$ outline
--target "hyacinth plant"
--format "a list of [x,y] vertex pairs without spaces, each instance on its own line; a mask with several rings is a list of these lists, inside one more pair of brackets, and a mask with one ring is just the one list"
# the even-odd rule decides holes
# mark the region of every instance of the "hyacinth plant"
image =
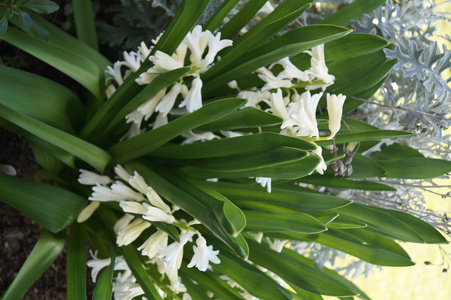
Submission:
[[[414,263],[397,241],[445,244],[446,238],[431,225],[407,213],[363,205],[312,188],[322,186],[364,191],[397,191],[391,186],[370,180],[374,178],[433,178],[451,171],[451,163],[445,160],[425,158],[420,152],[398,143],[367,156],[364,152],[383,139],[400,139],[412,136],[410,132],[381,129],[345,115],[354,111],[380,87],[397,61],[386,57],[384,49],[393,49],[394,45],[373,34],[356,34],[344,26],[381,5],[383,1],[357,0],[314,25],[304,26],[294,21],[312,4],[308,0],[284,0],[274,7],[265,1],[224,1],[201,25],[197,23],[210,1],[184,0],[164,32],[152,41],[143,41],[135,51],[125,52],[122,60],[111,63],[97,51],[95,32],[90,1],[73,0],[78,40],[31,12],[27,11],[32,23],[48,32],[48,41],[27,32],[21,19],[13,14],[7,19],[11,25],[0,38],[42,60],[78,81],[89,93],[84,103],[66,87],[42,77],[0,65],[0,125],[26,137],[43,169],[34,183],[0,173],[0,199],[36,221],[44,228],[40,239],[2,299],[19,299],[63,249],[68,233],[67,282],[68,299],[86,299],[86,270],[95,284],[94,299],[315,299],[322,299],[321,295],[370,299],[363,291],[332,269],[318,267],[299,250],[312,242],[331,247],[373,264],[384,266],[409,266]],[[227,18],[237,4],[241,9],[233,17]]]

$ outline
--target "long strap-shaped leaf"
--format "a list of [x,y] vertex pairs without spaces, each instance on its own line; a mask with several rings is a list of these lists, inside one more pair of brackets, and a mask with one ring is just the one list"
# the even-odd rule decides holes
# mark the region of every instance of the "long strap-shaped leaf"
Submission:
[[98,108],[103,101],[104,95],[104,79],[103,70],[100,70],[94,62],[74,52],[42,40],[29,34],[25,33],[13,28],[9,28],[9,30],[3,35],[0,38],[25,51],[40,59],[64,73],[76,80],[90,91],[94,96],[95,102],[90,104],[93,109]]
[[214,32],[227,16],[228,14],[239,1],[240,0],[231,0],[227,1],[224,1],[216,10],[207,22],[206,22],[204,26],[204,30],[209,30],[210,32]]
[[132,138],[117,144],[110,148],[109,151],[114,158],[114,163],[124,163],[140,157],[151,152],[174,138],[187,131],[225,116],[244,104],[247,100],[239,99],[226,99],[213,102],[206,105],[194,112],[179,118],[165,125]]
[[35,136],[62,149],[88,163],[100,172],[103,172],[105,168],[108,164],[111,158],[109,154],[103,150],[79,138],[25,115],[10,109],[5,106],[0,104],[0,116]]
[[94,14],[91,0],[71,0],[73,11],[75,24],[78,38],[94,49],[98,51],[98,44],[95,24],[94,21]]
[[74,221],[78,214],[86,204],[86,199],[78,195],[61,188],[45,184],[25,180],[0,173],[0,200],[15,208],[41,225],[45,228],[53,232],[59,232],[65,228]]
[[386,0],[357,0],[341,9],[333,14],[321,20],[319,23],[324,24],[333,24],[343,26],[347,26],[351,20],[359,19],[365,14],[369,13],[383,4]]
[[83,224],[74,223],[71,227],[69,241],[68,252],[66,266],[67,288],[67,300],[82,300],[87,299],[86,280],[86,232]]
[[63,249],[65,244],[65,233],[53,234],[43,229],[40,239],[30,254],[12,283],[2,297],[3,300],[15,300],[20,299],[33,284],[38,279],[57,257]]

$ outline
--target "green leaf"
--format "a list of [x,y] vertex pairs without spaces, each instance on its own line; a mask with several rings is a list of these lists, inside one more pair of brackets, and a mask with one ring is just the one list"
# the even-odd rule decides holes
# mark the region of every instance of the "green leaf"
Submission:
[[103,150],[87,142],[65,132],[25,115],[12,110],[3,105],[0,104],[0,117],[2,117],[18,126],[24,130],[41,139],[58,147],[83,160],[100,172],[103,172],[110,160],[110,155]]
[[266,212],[245,210],[244,212],[247,222],[246,229],[247,231],[262,232],[295,231],[300,233],[311,234],[326,231],[327,229],[322,223],[310,215],[305,213],[286,213]]
[[217,8],[213,14],[204,25],[204,30],[207,30],[211,32],[214,32],[227,16],[228,14],[239,1],[240,0],[228,0],[230,1],[225,1],[221,3],[221,5]]
[[271,194],[266,191],[267,190],[258,185],[249,185],[233,183],[212,182],[208,182],[207,185],[213,188],[239,206],[251,209],[258,209],[260,204],[264,203],[272,206],[276,210],[281,207],[301,211],[319,210],[336,208],[348,205],[353,201],[319,193],[313,193],[276,188],[272,188]]
[[[372,131],[355,133],[343,134],[337,134],[334,139],[336,144],[348,143],[351,142],[364,141],[379,140],[389,138],[397,138],[410,137],[416,134],[414,134],[409,132],[392,130],[380,130],[376,131]],[[323,141],[317,141],[316,143],[321,146],[333,144],[333,140],[327,140]]]
[[183,145],[172,145],[166,146],[152,152],[152,156],[167,158],[184,159],[209,158],[227,156],[255,153],[259,153],[279,147],[289,147],[301,149],[309,151],[317,149],[314,144],[299,138],[290,137],[274,133],[263,133],[223,139]]
[[94,49],[98,51],[98,45],[96,29],[94,19],[95,16],[94,13],[91,0],[72,0],[71,2],[73,11],[74,21],[78,38]]
[[390,43],[386,40],[376,35],[372,34],[352,33],[344,37],[330,42],[325,45],[324,50],[325,58],[327,62],[335,60],[347,59],[372,53],[387,47]]
[[305,183],[312,184],[318,186],[323,186],[335,188],[346,189],[365,190],[388,191],[396,191],[396,189],[390,186],[381,183],[366,181],[360,181],[350,180],[342,178],[327,174],[322,175],[316,174],[312,174],[314,175],[307,176],[300,179],[300,181]]
[[207,124],[198,128],[199,130],[208,131],[233,130],[238,130],[236,131],[245,130],[248,128],[254,128],[270,126],[278,125],[282,123],[282,119],[275,115],[253,107],[246,107],[236,111],[216,121]]
[[250,255],[249,259],[263,267],[268,269],[276,274],[285,280],[311,292],[325,295],[336,296],[355,296],[355,293],[349,288],[332,277],[322,272],[317,269],[287,255],[283,251],[280,253],[271,249],[265,243],[258,243],[252,239],[247,239],[250,247]]
[[143,290],[146,298],[149,299],[162,299],[157,290],[152,280],[145,269],[133,245],[124,246],[119,248],[123,256],[126,261],[128,266],[132,272],[132,273]]
[[385,177],[392,178],[421,179],[424,179],[437,177],[445,174],[451,171],[451,162],[446,160],[418,157],[411,158],[400,159],[390,160],[383,160],[377,161],[386,171]]
[[11,284],[2,297],[3,300],[13,300],[20,299],[33,284],[55,260],[63,249],[65,244],[65,233],[61,232],[57,234],[53,234],[45,230],[43,230],[40,238],[25,262]]
[[61,170],[63,166],[63,164],[56,157],[51,154],[51,152],[36,144],[28,140],[29,143],[35,157],[37,163],[45,169],[48,173],[48,174],[56,176]]
[[113,274],[111,266],[107,266],[102,272],[100,276],[97,281],[96,286],[93,293],[92,299],[95,300],[111,300],[113,295],[112,294],[113,288],[112,284],[113,278],[111,275]]
[[59,9],[58,5],[52,1],[48,0],[28,0],[22,5],[25,7],[39,14],[50,14],[54,12]]
[[70,133],[75,133],[73,128],[77,129],[83,119],[83,106],[79,98],[71,91],[63,86],[45,78],[26,72],[4,66],[0,66],[0,77],[2,81],[2,85],[0,85],[0,103],[12,109],[27,115],[31,117]]
[[1,35],[5,34],[8,28],[8,20],[6,16],[7,15],[3,15],[0,19],[0,35]]
[[[230,113],[244,104],[246,100],[240,99],[226,99],[213,102],[206,105],[194,112],[179,118],[165,125],[158,128],[139,135],[119,143],[109,149],[115,163],[123,163],[142,156],[149,153],[154,150],[163,145],[172,139],[189,130],[208,123],[208,122],[216,120]],[[151,139],[152,143],[147,142]]]
[[74,223],[71,227],[70,234],[66,266],[67,286],[67,300],[82,300],[87,298],[86,281],[86,232],[83,224]]
[[90,104],[93,109],[99,108],[104,96],[104,79],[103,70],[100,70],[94,62],[76,53],[48,42],[42,40],[29,34],[24,33],[14,28],[9,28],[8,32],[1,36],[0,38],[13,45],[27,52],[52,66],[76,80],[92,93],[95,97],[95,102]]
[[[349,33],[351,30],[342,27],[321,25],[311,25],[292,30],[277,38],[265,44],[250,51],[236,60],[235,63],[236,67],[226,71],[205,83],[203,89],[204,94],[208,95],[215,91],[217,88],[222,86],[233,80],[238,79],[259,68],[268,65],[285,57],[294,55],[302,52],[320,44],[328,42],[339,38]],[[203,78],[207,76],[209,72],[213,72],[215,67],[211,67],[207,72],[203,74]]]
[[399,143],[395,143],[384,148],[381,151],[375,152],[372,154],[371,158],[378,161],[387,160],[392,160],[410,158],[424,158],[424,156],[417,150],[411,148],[407,146],[403,146]]
[[311,155],[304,158],[285,163],[248,170],[238,171],[230,171],[228,172],[216,170],[209,170],[192,167],[181,168],[183,172],[196,178],[202,179],[213,178],[237,178],[260,177],[269,177],[273,179],[294,180],[310,174],[314,171],[320,160],[316,155]]
[[374,10],[383,4],[386,0],[357,0],[352,3],[347,5],[336,12],[323,19],[318,23],[323,24],[333,24],[343,26],[347,26],[352,20],[359,19],[365,14],[367,14]]
[[24,31],[28,32],[31,30],[32,22],[30,15],[26,12],[22,12],[19,14],[19,18],[21,22],[22,27],[24,30]]
[[386,172],[378,163],[371,159],[358,153],[356,153],[353,157],[352,161],[353,173],[348,177],[353,178],[363,178],[378,177],[382,177]]
[[59,232],[71,224],[76,218],[87,202],[84,198],[66,190],[57,187],[25,180],[0,173],[0,200],[6,203],[32,219],[47,229],[53,232]]

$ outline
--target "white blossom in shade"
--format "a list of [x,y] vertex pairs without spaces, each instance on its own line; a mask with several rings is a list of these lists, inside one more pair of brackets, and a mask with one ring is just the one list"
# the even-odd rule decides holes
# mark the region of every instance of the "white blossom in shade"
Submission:
[[113,291],[114,299],[117,300],[130,300],[134,299],[139,296],[145,294],[143,290],[139,284],[129,279],[128,280],[120,282],[117,281],[113,282]]
[[215,138],[218,138],[218,136],[217,136],[211,132],[209,132],[195,133],[191,130],[182,134],[183,137],[186,138],[182,143],[183,144],[190,144],[198,141],[202,141],[211,140]]
[[117,275],[116,280],[118,282],[124,282],[128,280],[135,282],[136,280],[133,275],[132,272],[124,258],[117,256],[115,262],[114,270],[117,271],[123,271]]
[[100,271],[111,264],[111,258],[101,259],[97,258],[97,252],[94,254],[90,252],[93,259],[87,261],[87,266],[91,268],[92,268],[91,273],[91,277],[93,282],[95,283],[98,275]]
[[332,139],[340,129],[343,110],[343,106],[346,99],[346,96],[345,96],[341,94],[337,95],[332,95],[328,94],[326,95],[327,103],[327,107],[329,118],[329,129],[331,133],[328,139]]
[[139,77],[134,80],[140,85],[148,84],[154,80],[161,73],[156,73],[145,72],[141,73]]
[[271,178],[267,177],[256,177],[255,179],[257,183],[259,183],[262,187],[266,187],[268,193],[271,193]]
[[246,134],[241,132],[229,131],[221,130],[220,133],[225,137],[229,138],[243,136]]
[[108,99],[115,93],[116,89],[116,88],[113,84],[109,84],[108,86],[107,84],[106,92],[105,90],[106,96]]
[[125,214],[123,217],[116,222],[113,228],[115,232],[116,233],[117,233],[122,230],[135,218],[134,216],[129,214]]
[[209,43],[209,39],[213,36],[210,31],[202,31],[202,27],[200,25],[196,25],[192,31],[187,34],[183,41],[183,43],[187,45],[191,53],[190,58],[191,63],[195,65],[199,65],[203,55]]
[[131,176],[122,166],[118,164],[118,165],[115,166],[114,171],[118,177],[124,181],[128,182],[128,181]]
[[164,90],[161,90],[150,99],[144,103],[139,106],[137,110],[143,115],[145,120],[148,120],[153,113],[155,112],[155,108],[166,93],[166,89],[162,89]]
[[265,15],[267,15],[274,11],[274,7],[271,5],[270,1],[267,1],[263,6],[257,13]]
[[313,47],[311,51],[305,51],[312,56],[311,61],[311,68],[307,72],[315,77],[319,80],[322,80],[324,83],[324,85],[309,86],[309,89],[315,89],[321,87],[324,91],[326,87],[334,83],[335,77],[328,73],[328,69],[325,62],[324,49],[324,43],[315,47]]
[[130,177],[128,181],[130,185],[134,188],[139,192],[143,194],[146,194],[148,189],[148,185],[147,184],[144,180],[144,178],[135,171],[133,176]]
[[169,263],[165,261],[162,261],[161,263],[163,267],[163,271],[167,276],[170,282],[169,288],[176,294],[186,292],[187,290],[186,288],[181,281],[180,277],[178,275],[178,268],[169,265]]
[[284,69],[283,71],[279,73],[277,77],[281,79],[288,79],[290,80],[295,79],[306,82],[311,80],[310,79],[309,74],[306,72],[300,70],[290,61],[288,57],[287,57],[278,61],[276,64],[280,64],[283,68]]
[[132,201],[121,201],[120,204],[119,204],[123,211],[127,213],[138,214],[143,214],[145,210],[142,204],[138,202]]
[[156,192],[150,187],[148,187],[147,191],[146,196],[149,202],[154,206],[160,208],[163,212],[168,213],[172,212],[171,211],[170,207],[166,204]]
[[258,232],[257,234],[256,232],[255,238],[258,243],[261,243],[262,241],[263,236],[263,232]]
[[92,215],[99,206],[100,204],[100,202],[96,201],[91,201],[79,214],[77,218],[77,222],[79,223],[83,223],[84,222],[92,216]]
[[135,110],[125,116],[126,122],[127,123],[134,123],[140,126],[144,117],[144,114],[141,112],[137,110]]
[[266,101],[270,107],[270,111],[275,115],[283,119],[283,124],[282,122],[281,129],[287,128],[291,129],[294,125],[298,125],[298,123],[291,117],[289,112],[287,109],[287,105],[289,102],[289,98],[284,98],[280,89],[279,90],[278,88],[276,93],[271,93],[270,97],[270,101]]
[[124,51],[123,54],[124,59],[124,63],[123,64],[129,68],[132,72],[136,72],[140,67],[142,62],[143,62],[142,56],[137,53],[133,52],[127,53],[129,52]]
[[138,45],[138,51],[139,55],[141,55],[143,62],[150,54],[150,50],[144,42],[141,42],[139,47]]
[[131,199],[138,201],[142,201],[143,199],[143,195],[139,193],[134,191],[134,190],[127,186],[123,183],[119,181],[117,181],[111,186],[111,190],[115,193],[122,196],[122,200]]
[[177,98],[181,91],[181,84],[177,83],[172,86],[172,87],[170,91],[162,98],[156,107],[155,111],[159,112],[165,116],[167,116],[173,107]]
[[[192,298],[188,293],[184,293],[182,299],[183,300],[192,300]],[[208,294],[208,291],[207,292]]]
[[268,238],[267,238],[270,248],[280,253],[283,249],[283,248],[288,241],[289,240],[282,240],[276,239],[273,241],[272,241]]
[[196,77],[192,82],[191,88],[188,92],[184,100],[180,103],[179,107],[185,107],[185,105],[188,112],[192,112],[202,107],[202,96],[201,92],[202,86],[203,85],[202,80],[198,77]]
[[234,81],[230,81],[228,84],[228,86],[232,89],[240,90],[238,84],[236,80],[232,80]]
[[314,150],[312,152],[317,155],[320,159],[321,160],[319,164],[317,165],[316,170],[318,173],[322,175],[327,168],[327,165],[324,160],[322,156],[322,149],[320,146],[316,146],[318,147]]
[[157,116],[153,125],[153,129],[155,129],[164,125],[168,124],[168,120],[167,115],[163,114],[164,113],[159,113]]
[[152,225],[148,222],[141,219],[135,219],[134,221],[130,223],[122,229],[117,232],[117,236],[116,241],[119,247],[128,245],[135,241],[144,230],[151,226]]
[[120,141],[131,138],[140,134],[141,134],[141,131],[140,124],[139,124],[132,122],[129,128],[129,129],[125,135],[121,137]]
[[157,207],[152,206],[146,203],[143,204],[145,210],[143,214],[143,218],[150,221],[155,222],[162,222],[166,223],[171,224],[175,222],[175,218],[171,215],[166,213],[161,209]]
[[[218,52],[227,47],[232,46],[233,43],[232,40],[227,39],[221,40],[221,34],[219,31],[214,37],[211,33],[209,36],[208,43],[208,52],[204,59],[201,61],[199,67],[205,68],[207,66],[213,63],[215,58],[218,53]],[[208,32],[210,31],[205,31]]]
[[108,201],[116,201],[118,202],[125,199],[124,196],[115,192],[110,188],[106,186],[103,186],[99,184],[98,184],[92,188],[93,192],[91,196],[88,199],[92,201],[99,201],[103,202]]
[[198,245],[193,247],[194,254],[190,262],[187,267],[191,268],[195,266],[199,271],[205,272],[209,266],[210,261],[211,263],[218,264],[222,261],[217,257],[219,250],[214,251],[212,246],[207,246],[205,238],[200,235],[199,234],[195,244]]
[[82,169],[80,169],[80,174],[78,180],[79,183],[85,185],[90,185],[103,184],[105,185],[111,183],[111,179],[107,176],[100,175],[93,172]]
[[120,61],[118,61],[113,64],[113,67],[109,66],[108,66],[106,71],[104,72],[109,75],[115,80],[118,85],[120,85],[123,83],[123,79],[121,71],[121,67],[123,66],[124,62]]
[[293,101],[290,105],[293,112],[292,117],[300,124],[301,130],[297,134],[298,136],[302,136],[306,135],[319,137],[319,132],[317,126],[316,113],[316,109],[319,101],[323,93],[316,94],[312,96],[308,90],[300,95],[293,95]]
[[160,251],[158,257],[162,259],[171,269],[173,268],[177,270],[180,268],[183,256],[183,248],[187,242],[191,242],[194,232],[190,231],[182,230],[182,232],[180,235],[180,242],[175,242],[165,247],[159,247]]
[[149,257],[150,258],[154,258],[159,252],[162,246],[163,247],[167,247],[168,241],[168,235],[165,231],[158,229],[155,233],[150,236],[137,250],[141,250],[141,254]]
[[154,67],[153,67],[146,72],[161,74],[159,73],[163,73],[183,67],[183,61],[180,61],[161,51],[156,51],[154,55],[149,58],[154,64]]
[[264,67],[257,69],[258,77],[263,80],[266,84],[262,87],[261,91],[266,91],[279,88],[291,88],[294,84],[290,81],[292,80],[282,79],[280,78],[275,76],[271,71]]

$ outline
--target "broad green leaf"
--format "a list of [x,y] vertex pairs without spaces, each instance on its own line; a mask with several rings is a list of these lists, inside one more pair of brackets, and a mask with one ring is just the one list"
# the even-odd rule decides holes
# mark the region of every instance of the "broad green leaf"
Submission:
[[107,266],[102,272],[97,281],[93,294],[92,299],[95,300],[111,300],[112,296],[113,287],[112,285],[113,277],[110,275],[114,272],[112,272],[112,268],[111,266]]
[[387,160],[392,160],[410,158],[424,158],[424,156],[417,150],[411,148],[407,146],[403,146],[399,143],[395,143],[384,148],[380,151],[374,152],[371,157],[373,159],[378,161]]
[[43,230],[40,238],[25,262],[11,284],[2,297],[3,300],[13,300],[20,299],[34,283],[54,261],[63,249],[65,244],[65,233],[63,232],[56,234],[51,233],[45,230]]
[[371,159],[358,153],[356,153],[353,157],[352,161],[353,173],[348,177],[353,178],[363,178],[378,177],[382,177],[386,172],[378,163]]
[[204,30],[209,30],[210,32],[214,32],[224,20],[233,8],[239,1],[240,0],[228,0],[230,1],[225,1],[217,8],[213,14],[204,25]]
[[246,100],[240,99],[226,99],[213,102],[206,105],[194,112],[179,118],[165,125],[158,128],[139,135],[119,143],[110,148],[109,151],[112,156],[115,163],[124,163],[142,156],[149,153],[154,150],[163,145],[172,139],[189,130],[198,127],[225,116],[244,104]]
[[69,239],[66,267],[67,287],[67,300],[80,300],[87,299],[86,280],[86,235],[85,228],[83,224],[74,223],[71,227]]
[[50,14],[54,12],[59,9],[59,7],[55,2],[48,0],[27,0],[29,1],[24,1],[25,3],[21,4],[25,7],[37,13],[42,14]]
[[220,31],[223,39],[233,39],[234,36],[238,34],[243,27],[248,24],[248,23],[256,14],[260,9],[266,2],[265,0],[253,0],[255,1],[250,1],[244,6],[240,9],[238,13],[221,28]]
[[221,172],[227,172],[248,171],[264,167],[275,166],[279,164],[292,162],[304,158],[308,156],[308,152],[294,148],[282,147],[284,148],[277,148],[260,153],[239,155],[222,157],[190,160],[183,160],[181,164],[209,170],[217,170]]
[[356,33],[352,33],[339,39],[326,43],[324,49],[325,58],[327,62],[335,60],[347,59],[353,57],[360,56],[372,53],[382,49],[389,45],[388,41],[376,35],[370,34]]
[[411,158],[388,160],[382,160],[378,162],[387,173],[383,177],[394,178],[419,179],[433,178],[440,176],[445,174],[451,171],[451,161],[436,159],[420,157],[415,157]]
[[18,16],[21,23],[21,25],[25,32],[29,32],[31,30],[32,22],[30,15],[26,12],[21,12]]
[[283,207],[300,211],[320,210],[336,208],[348,205],[353,201],[344,199],[319,193],[312,193],[282,189],[273,187],[271,193],[267,193],[267,190],[258,185],[249,185],[233,183],[212,182],[208,182],[207,185],[213,188],[239,206],[251,209],[258,209],[259,202],[271,205],[276,209],[279,207]]
[[324,24],[333,24],[343,26],[347,26],[352,20],[359,19],[365,14],[367,14],[379,7],[386,1],[384,0],[357,0],[352,3],[347,5],[336,12],[321,20],[319,23]]
[[260,177],[269,177],[273,179],[294,180],[310,174],[314,171],[320,160],[316,155],[311,155],[304,158],[285,163],[264,167],[248,170],[224,172],[226,171],[200,169],[202,168],[188,167],[182,168],[183,172],[196,178],[204,179],[211,178],[237,178]]
[[93,9],[91,0],[72,0],[71,2],[76,30],[78,39],[84,42],[88,45],[94,49],[98,51],[98,45],[96,29],[94,18],[95,17]]
[[254,128],[270,126],[278,125],[282,123],[282,119],[275,115],[253,107],[246,107],[236,111],[216,121],[207,124],[203,126],[199,127],[199,130],[209,131],[230,130],[235,130],[240,131],[240,129],[244,130],[247,128]]
[[27,52],[52,66],[71,77],[80,83],[94,95],[95,102],[90,104],[93,109],[98,108],[102,102],[104,97],[104,79],[103,70],[100,70],[96,64],[90,60],[76,53],[51,43],[42,40],[29,34],[24,33],[14,28],[10,28],[1,38],[5,41]]
[[[383,240],[386,245],[385,248],[378,247],[367,243],[367,242],[355,238],[348,233],[353,229],[341,230],[336,230],[331,228],[326,232],[315,235],[308,235],[296,233],[288,233],[278,234],[278,238],[285,238],[293,240],[310,241],[319,243],[336,249],[342,251],[373,264],[385,266],[409,266],[414,265],[407,253],[402,254],[402,248],[393,241],[382,236],[377,236],[378,240]],[[358,230],[365,230],[363,229],[355,229]]]
[[[311,25],[292,30],[277,38],[267,43],[252,50],[235,61],[236,67],[226,71],[204,84],[203,90],[204,94],[210,94],[218,88],[233,80],[238,79],[259,68],[268,65],[285,57],[294,55],[300,53],[313,47],[339,38],[344,36],[350,32],[350,30],[342,27],[321,25]],[[212,73],[213,68],[209,69]],[[207,76],[207,71],[204,76]]]
[[0,76],[2,83],[0,86],[0,103],[12,109],[27,115],[31,117],[70,133],[75,133],[73,128],[78,129],[83,119],[83,106],[79,98],[71,91],[63,86],[45,78],[26,72],[4,66],[0,66]]
[[[338,216],[338,217],[334,219],[329,223],[326,224],[328,228],[343,229],[351,229],[362,228],[366,228],[367,226],[365,223],[348,218],[342,216]],[[316,218],[320,221],[323,221],[319,218]]]
[[53,127],[42,122],[10,109],[0,104],[0,117],[2,117],[33,135],[41,139],[62,149],[88,163],[100,172],[103,172],[105,168],[111,159],[109,154],[103,150],[77,137]]
[[246,228],[247,231],[262,232],[266,232],[293,231],[301,233],[309,234],[322,232],[328,229],[319,221],[310,215],[305,213],[286,213],[266,212],[245,210],[244,212],[247,221]]
[[150,300],[151,299],[162,299],[157,290],[152,280],[148,274],[141,261],[133,245],[124,246],[119,248],[126,262],[132,273],[143,290],[146,298]]
[[[310,5],[310,1],[306,0],[285,0],[276,7],[271,13],[240,37],[233,43],[233,47],[225,48],[221,53],[221,60],[219,61],[203,75],[205,81],[239,65],[239,58],[246,54],[251,50],[263,44],[269,40],[302,14]],[[231,22],[234,22],[235,18],[239,18],[240,23],[244,21],[239,15],[246,11],[247,7],[251,4],[252,10],[258,6],[257,1],[248,2],[248,5],[242,8],[235,17],[224,26],[226,30]],[[227,36],[227,30],[224,35]],[[224,30],[220,32],[224,34]]]
[[305,183],[312,184],[318,186],[325,186],[334,188],[347,189],[365,190],[388,191],[396,191],[396,189],[388,185],[380,183],[368,181],[361,181],[351,180],[340,177],[336,177],[332,175],[327,174],[323,175],[313,174],[314,175],[307,176],[300,179],[300,181]]
[[56,175],[60,172],[63,167],[63,164],[54,156],[49,151],[38,145],[28,140],[29,143],[35,157],[37,163],[41,166],[51,175]]
[[167,158],[189,159],[204,158],[208,158],[247,154],[264,152],[279,147],[289,147],[307,150],[314,150],[317,148],[314,144],[302,139],[271,133],[259,133],[261,134],[256,134],[217,140],[206,141],[201,143],[197,143],[182,145],[171,145],[163,147],[151,153],[152,156]]
[[[216,288],[216,286],[215,285],[207,290],[202,284],[202,282],[199,283],[198,281],[193,282],[190,277],[186,276],[182,270],[183,270],[183,268],[179,270],[179,275],[181,278],[181,280],[186,288],[187,289],[186,293],[190,295],[192,299],[206,300],[210,300],[211,298],[207,295],[207,291],[211,291],[211,290]],[[208,278],[208,280],[209,280],[213,278]]]
[[336,296],[355,296],[355,292],[332,277],[322,272],[314,267],[308,265],[287,255],[283,251],[280,253],[271,249],[264,243],[258,243],[252,239],[248,239],[248,243],[250,247],[250,254],[249,259],[255,263],[275,273],[283,279],[311,292],[325,295]]
[[239,283],[242,287],[252,295],[260,299],[272,300],[281,299],[292,299],[291,295],[271,278],[256,267],[235,256],[225,249],[221,248],[218,257],[222,262],[219,264],[212,265],[214,271],[218,271],[226,275],[234,281]]
[[32,219],[47,229],[55,233],[61,231],[72,223],[76,218],[87,202],[84,198],[67,190],[53,186],[29,181],[0,173],[0,200],[6,203]]
[[7,32],[8,26],[8,20],[6,15],[3,15],[0,19],[0,35],[2,35]]
[[[362,132],[357,133],[341,134],[337,134],[334,139],[336,144],[349,143],[349,142],[366,141],[377,140],[389,138],[397,138],[410,137],[416,134],[414,134],[409,132],[392,130],[380,130],[376,131]],[[333,140],[326,140],[322,141],[315,142],[320,146],[333,144]]]
[[203,203],[186,192],[170,183],[167,180],[145,165],[138,162],[132,162],[124,166],[130,170],[135,170],[142,176],[157,193],[189,214],[194,218],[198,220],[218,238],[241,256],[246,257],[248,252],[247,245],[242,243],[242,236],[233,237],[227,234],[216,218],[214,212],[211,210]]

